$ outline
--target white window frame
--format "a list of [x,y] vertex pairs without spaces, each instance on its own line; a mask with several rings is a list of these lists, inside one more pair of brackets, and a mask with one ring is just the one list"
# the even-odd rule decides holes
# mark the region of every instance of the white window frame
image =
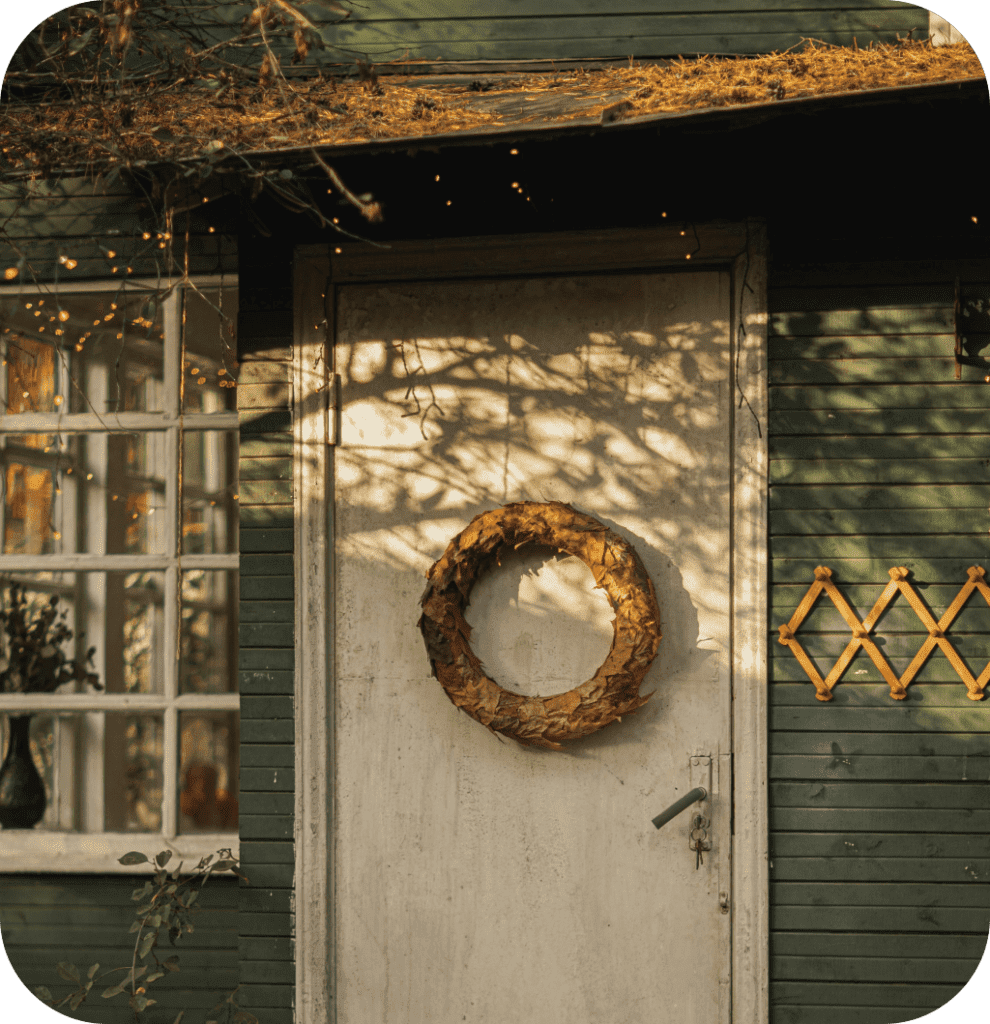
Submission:
[[[124,554],[86,553],[31,555],[0,555],[0,573],[79,571],[156,571],[164,573],[164,633],[166,650],[175,649],[176,657],[163,657],[163,691],[159,694],[114,693],[0,694],[0,711],[8,714],[128,711],[161,714],[163,722],[163,785],[162,826],[159,832],[103,832],[103,762],[95,755],[86,767],[87,809],[82,831],[0,830],[0,871],[11,872],[133,873],[137,869],[118,864],[121,855],[136,848],[150,854],[169,848],[179,858],[191,863],[223,847],[239,853],[237,832],[178,834],[179,714],[186,711],[240,711],[240,693],[179,694],[178,634],[180,626],[178,607],[181,572],[191,570],[238,571],[239,553],[182,555],[178,472],[165,474],[165,516],[174,531],[175,549],[163,554]],[[182,413],[179,401],[183,282],[175,280],[126,279],[126,289],[159,291],[175,286],[163,303],[164,346],[163,351],[164,407],[162,412],[60,413],[0,414],[0,434],[51,433],[55,424],[62,434],[101,433],[108,428],[164,433],[167,460],[177,471],[182,432],[193,430],[238,431],[238,412]],[[110,293],[123,281],[104,279],[60,284],[62,294]],[[196,288],[237,288],[236,274],[190,276],[189,280]],[[55,294],[52,285],[22,285],[0,286],[0,297]],[[95,714],[91,720],[101,730],[102,718]],[[98,542],[105,546],[105,530]]]

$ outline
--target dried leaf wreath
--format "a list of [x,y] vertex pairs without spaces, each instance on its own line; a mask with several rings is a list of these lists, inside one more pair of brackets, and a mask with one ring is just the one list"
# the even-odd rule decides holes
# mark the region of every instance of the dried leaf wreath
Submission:
[[[652,694],[640,697],[638,689],[656,654],[661,638],[658,608],[652,582],[632,545],[601,523],[561,502],[542,503],[523,501],[480,514],[452,542],[427,574],[429,583],[422,599],[423,614],[419,621],[433,670],[452,702],[490,730],[510,737],[522,744],[560,750],[562,741],[586,736],[644,705]],[[488,677],[470,645],[470,627],[464,617],[473,584],[503,550],[517,548],[527,543],[543,544],[579,558],[591,569],[598,587],[603,588],[615,613],[613,642],[608,657],[591,679],[569,691],[549,697],[528,697],[505,690]]]

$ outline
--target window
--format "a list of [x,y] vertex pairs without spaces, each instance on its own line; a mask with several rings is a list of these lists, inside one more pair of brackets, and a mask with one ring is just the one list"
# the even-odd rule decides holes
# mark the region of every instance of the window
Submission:
[[31,714],[31,749],[44,778],[48,800],[45,816],[33,830],[5,830],[0,840],[6,865],[58,870],[112,870],[123,851],[170,846],[187,857],[237,844],[238,706],[236,667],[237,520],[236,291],[229,278],[207,278],[166,288],[154,282],[99,283],[30,291],[6,288],[0,292],[0,591],[17,581],[37,605],[56,595],[73,631],[76,657],[95,646],[94,666],[105,692],[71,682],[52,694],[0,694],[1,741],[5,751],[11,714]]

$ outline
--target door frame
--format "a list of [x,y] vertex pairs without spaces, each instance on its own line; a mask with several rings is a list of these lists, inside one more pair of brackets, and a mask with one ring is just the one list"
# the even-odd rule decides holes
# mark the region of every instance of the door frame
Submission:
[[731,778],[733,806],[731,861],[731,1021],[735,1024],[765,1024],[769,1014],[769,905],[767,615],[767,357],[766,230],[763,221],[699,223],[688,238],[675,227],[647,228],[397,242],[385,248],[364,243],[298,246],[295,252],[293,365],[295,640],[295,944],[296,968],[295,1021],[334,1023],[336,1016],[334,996],[333,771],[333,448],[337,434],[337,379],[333,369],[335,288],[352,283],[677,270],[718,267],[731,272],[732,402],[732,525],[731,529],[732,751],[718,767],[722,786]]

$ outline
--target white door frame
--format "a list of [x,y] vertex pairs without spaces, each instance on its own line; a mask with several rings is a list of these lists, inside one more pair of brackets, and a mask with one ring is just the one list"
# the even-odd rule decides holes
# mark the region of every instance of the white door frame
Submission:
[[358,242],[336,247],[332,268],[329,246],[300,246],[294,260],[295,334],[293,352],[295,559],[295,888],[296,1022],[334,1024],[333,962],[333,664],[331,623],[333,619],[333,445],[336,435],[335,376],[332,369],[333,283],[665,269],[719,265],[732,269],[733,402],[732,531],[732,755],[726,755],[718,773],[733,785],[732,892],[727,894],[731,925],[732,1023],[765,1024],[769,1014],[769,920],[767,746],[767,327],[765,226],[760,222],[698,224],[689,241],[674,227],[395,243],[387,250]]

